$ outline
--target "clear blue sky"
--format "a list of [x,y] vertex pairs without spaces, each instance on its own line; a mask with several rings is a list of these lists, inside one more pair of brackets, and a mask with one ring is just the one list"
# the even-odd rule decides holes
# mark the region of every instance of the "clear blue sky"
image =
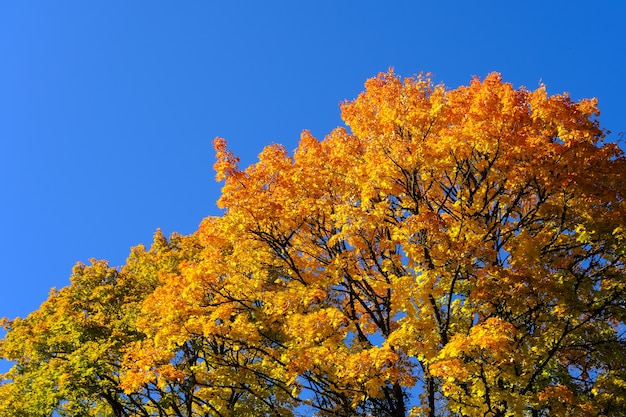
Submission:
[[615,140],[626,128],[623,105],[626,98],[626,7],[622,1],[351,1],[37,1],[1,1],[0,6],[0,280],[0,316],[24,316],[44,302],[51,287],[66,286],[73,264],[94,257],[110,260],[113,265],[123,264],[131,246],[150,242],[155,229],[192,233],[204,216],[220,213],[215,205],[221,186],[214,181],[212,139],[222,135],[247,166],[264,146],[274,141],[294,150],[302,129],[310,129],[319,139],[340,123],[338,102],[356,97],[366,79],[392,66],[405,77],[425,70],[450,87],[468,83],[471,77],[497,71],[516,86],[546,84],[550,93],[570,92],[574,98],[599,97],[601,122]]

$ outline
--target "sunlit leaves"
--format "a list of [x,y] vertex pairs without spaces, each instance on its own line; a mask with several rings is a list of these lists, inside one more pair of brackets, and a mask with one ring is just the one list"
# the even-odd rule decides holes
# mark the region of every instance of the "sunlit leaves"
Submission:
[[[350,129],[337,128],[321,141],[305,130],[293,155],[280,145],[266,146],[256,163],[242,170],[222,138],[215,139],[217,180],[223,181],[221,216],[206,218],[194,234],[166,239],[158,233],[151,249],[135,248],[123,269],[112,269],[104,261],[75,268],[71,286],[52,293],[50,299],[28,318],[7,323],[9,333],[2,347],[3,356],[17,362],[0,389],[0,410],[11,416],[38,410],[73,410],[67,415],[98,415],[95,410],[114,410],[115,415],[176,416],[291,416],[302,412],[322,416],[477,416],[618,415],[626,404],[625,325],[625,159],[616,144],[604,142],[596,100],[573,101],[567,94],[550,96],[543,85],[533,91],[511,86],[494,73],[453,90],[432,83],[428,75],[402,79],[390,71],[368,81],[358,99],[340,104],[343,118]],[[32,392],[31,401],[15,402],[14,394]]]

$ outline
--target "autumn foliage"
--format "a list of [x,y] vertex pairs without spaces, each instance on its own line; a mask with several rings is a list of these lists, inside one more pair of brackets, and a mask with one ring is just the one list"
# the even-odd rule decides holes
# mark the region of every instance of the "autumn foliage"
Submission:
[[215,139],[217,179],[225,184],[218,204],[224,211],[222,216],[206,218],[193,235],[166,238],[157,232],[152,248],[135,247],[124,266],[114,269],[101,260],[75,266],[69,286],[52,292],[41,308],[23,319],[7,320],[1,355],[15,363],[0,386],[0,416],[277,416],[626,416],[626,282],[624,263],[626,256],[626,161],[617,144],[604,142],[595,100],[572,101],[567,95],[549,96],[543,86],[533,91],[514,88],[495,73],[454,90],[433,84],[427,76],[403,79],[389,72],[367,81],[364,93],[340,106],[347,128],[337,128],[321,141],[305,131],[293,155],[279,145],[266,146],[256,163],[243,170],[223,139]]

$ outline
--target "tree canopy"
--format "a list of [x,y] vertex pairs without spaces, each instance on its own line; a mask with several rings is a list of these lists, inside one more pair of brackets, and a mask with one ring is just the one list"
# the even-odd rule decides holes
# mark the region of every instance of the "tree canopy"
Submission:
[[0,384],[0,416],[208,416],[366,416],[395,417],[418,416],[626,416],[626,281],[624,263],[626,256],[626,159],[617,144],[605,141],[607,132],[599,126],[596,99],[574,101],[567,95],[548,95],[544,86],[532,91],[505,83],[497,72],[452,90],[432,82],[426,74],[404,79],[389,71],[367,81],[363,94],[340,105],[347,128],[338,127],[321,141],[305,131],[292,155],[280,145],[266,146],[256,163],[243,170],[223,139],[215,139],[217,181],[223,181],[220,216],[206,218],[190,236],[156,234],[152,248],[134,247],[125,265],[115,269],[102,260],[75,266],[69,286],[51,292],[49,299],[27,318],[3,321],[7,332],[0,346],[0,356],[15,363]]

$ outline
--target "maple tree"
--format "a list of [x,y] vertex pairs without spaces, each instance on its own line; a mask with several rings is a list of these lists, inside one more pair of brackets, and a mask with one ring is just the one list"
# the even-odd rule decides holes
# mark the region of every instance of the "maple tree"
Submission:
[[90,265],[78,264],[74,267],[70,285],[59,290],[53,289],[48,300],[37,310],[24,319],[4,320],[4,326],[8,331],[0,347],[1,357],[15,362],[15,366],[3,376],[0,388],[0,415],[21,417],[54,415],[63,416],[85,416],[168,415],[164,412],[157,414],[153,411],[163,408],[163,392],[156,386],[147,385],[131,393],[125,393],[120,386],[122,353],[126,346],[145,337],[133,324],[139,315],[142,301],[159,285],[158,274],[175,272],[181,259],[193,257],[193,237],[172,236],[169,241],[157,231],[152,247],[147,252],[143,246],[133,248],[125,266],[120,269],[110,267],[106,261],[92,260]]
[[215,139],[217,180],[225,182],[218,203],[225,213],[205,219],[194,234],[166,239],[158,233],[151,249],[135,248],[125,266],[115,270],[102,261],[75,267],[70,286],[54,292],[36,313],[4,324],[8,331],[0,350],[3,357],[16,362],[0,386],[0,415],[191,416],[531,416],[620,416],[626,408],[625,195],[626,160],[616,143],[604,142],[596,100],[573,101],[567,94],[550,96],[543,85],[534,91],[514,88],[495,73],[455,89],[447,89],[422,75],[404,80],[389,71],[367,81],[363,94],[340,107],[348,129],[337,128],[321,141],[305,131],[292,156],[281,145],[266,146],[256,163],[243,170],[223,139]]

